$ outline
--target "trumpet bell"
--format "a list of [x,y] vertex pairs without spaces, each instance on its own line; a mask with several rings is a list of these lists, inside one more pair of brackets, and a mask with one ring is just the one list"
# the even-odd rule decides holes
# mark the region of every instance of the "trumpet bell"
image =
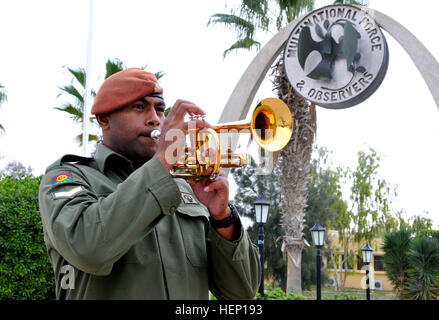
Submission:
[[278,151],[284,148],[290,140],[293,129],[293,120],[289,108],[282,100],[275,98],[266,98],[257,105],[252,115],[250,126],[250,129],[255,140],[263,149],[272,152]]
[[270,97],[262,100],[255,108],[252,114],[250,121],[244,120],[215,125],[214,128],[216,132],[220,132],[223,130],[240,130],[245,129],[249,130],[256,143],[263,149],[271,152],[275,152],[280,150],[286,146],[290,140],[293,130],[293,119],[290,111],[287,105],[280,99]]

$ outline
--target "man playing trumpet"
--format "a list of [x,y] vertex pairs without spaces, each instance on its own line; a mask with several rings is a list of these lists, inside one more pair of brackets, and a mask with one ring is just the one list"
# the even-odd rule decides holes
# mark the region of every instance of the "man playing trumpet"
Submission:
[[[186,115],[194,116],[206,114],[201,108],[186,100],[178,100],[165,119],[163,93],[154,75],[141,69],[132,68],[117,73],[106,79],[97,93],[91,112],[96,116],[103,133],[103,143],[99,144],[93,157],[64,156],[48,167],[40,185],[39,202],[47,250],[55,272],[57,299],[209,299],[209,289],[218,299],[252,299],[258,289],[261,271],[257,247],[251,243],[235,209],[229,202],[229,189],[226,175],[221,171],[216,179],[186,180],[173,178],[169,172],[173,165],[165,154],[176,141],[154,140],[150,135],[153,130],[159,129],[163,138],[171,128],[187,133],[188,123],[183,120]],[[202,119],[196,119],[196,130],[211,126]]]

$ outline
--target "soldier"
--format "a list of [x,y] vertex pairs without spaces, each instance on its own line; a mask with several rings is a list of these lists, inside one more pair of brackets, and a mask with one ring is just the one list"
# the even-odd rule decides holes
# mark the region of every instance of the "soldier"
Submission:
[[[181,148],[177,141],[153,140],[149,134],[155,129],[160,129],[163,138],[170,129],[179,129],[186,134],[188,125],[184,120],[185,115],[204,115],[205,111],[189,101],[178,100],[165,119],[165,103],[162,95],[163,91],[153,74],[137,68],[131,68],[114,74],[104,81],[95,98],[91,113],[95,115],[103,133],[103,143],[99,144],[93,157],[65,155],[48,167],[40,185],[39,202],[47,250],[55,272],[57,299],[209,299],[209,289],[218,299],[252,299],[257,291],[261,274],[257,247],[250,240],[233,205],[228,202],[229,192],[228,182],[223,171],[215,180],[203,179],[199,181],[173,178],[168,172],[173,165],[169,152],[173,148]],[[197,128],[209,127],[209,123],[199,119],[196,123]]]

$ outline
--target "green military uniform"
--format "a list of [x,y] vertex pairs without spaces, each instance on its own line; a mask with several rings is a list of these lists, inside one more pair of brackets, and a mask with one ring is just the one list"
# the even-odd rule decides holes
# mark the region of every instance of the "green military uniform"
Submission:
[[[219,299],[251,299],[259,286],[260,266],[257,247],[251,243],[239,220],[235,226],[235,241],[228,241],[222,238],[208,222],[209,211],[196,198],[186,181],[173,178],[157,159],[152,159],[134,171],[130,161],[100,143],[93,159],[66,155],[48,168],[42,180],[39,195],[40,211],[43,223],[46,246],[55,272],[57,299],[208,299],[208,289]],[[69,275],[69,284],[62,278]],[[66,266],[72,269],[67,275]]]

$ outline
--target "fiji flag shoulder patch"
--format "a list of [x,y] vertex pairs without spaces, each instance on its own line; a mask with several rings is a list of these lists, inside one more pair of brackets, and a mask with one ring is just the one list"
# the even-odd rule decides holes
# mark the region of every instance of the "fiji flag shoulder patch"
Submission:
[[66,173],[62,173],[54,177],[53,178],[52,184],[55,185],[56,185],[67,182],[72,182],[73,180],[71,173],[67,172]]

